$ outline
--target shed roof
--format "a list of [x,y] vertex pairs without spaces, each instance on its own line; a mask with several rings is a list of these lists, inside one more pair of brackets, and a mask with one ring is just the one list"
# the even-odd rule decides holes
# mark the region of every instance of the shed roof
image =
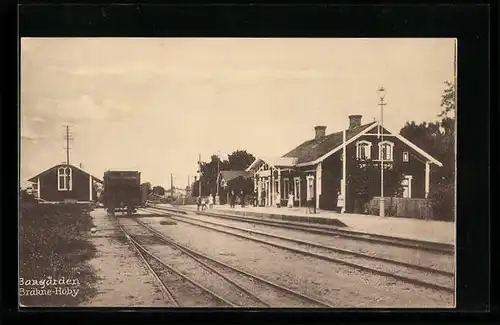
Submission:
[[86,174],[93,177],[92,178],[96,181],[100,183],[104,183],[103,182],[100,178],[96,177],[81,169],[73,165],[62,164],[58,164],[58,165],[53,166],[28,179],[29,182],[37,182],[37,178],[44,175],[53,169],[61,167],[71,166],[70,167],[80,171],[85,174]]

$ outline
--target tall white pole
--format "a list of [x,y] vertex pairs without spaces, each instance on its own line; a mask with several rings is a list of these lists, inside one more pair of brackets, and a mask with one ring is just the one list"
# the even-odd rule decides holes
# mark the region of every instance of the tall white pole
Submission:
[[201,193],[202,188],[201,185],[201,177],[202,173],[201,168],[201,152],[199,155],[199,162],[198,160],[199,168],[199,196],[203,195]]
[[342,185],[341,192],[342,190],[341,196],[342,194],[344,204],[341,210],[341,213],[345,213],[346,203],[347,202],[346,197],[346,168],[347,164],[346,162],[347,158],[346,151],[346,130],[343,130],[343,155],[342,180]]
[[219,191],[220,181],[220,159],[221,161],[220,151],[218,151],[217,171],[217,176],[216,183],[217,181],[216,187],[215,205],[217,205],[217,207],[220,203]]

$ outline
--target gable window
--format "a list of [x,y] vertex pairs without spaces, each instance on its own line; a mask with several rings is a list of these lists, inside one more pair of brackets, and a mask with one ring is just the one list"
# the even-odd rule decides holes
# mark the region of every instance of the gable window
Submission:
[[364,141],[358,141],[356,145],[356,155],[357,159],[364,160],[370,159],[371,157],[371,146],[372,146],[371,142],[363,140]]
[[403,152],[403,162],[408,162],[409,160],[409,153],[407,152]]
[[72,171],[70,167],[62,167],[58,168],[58,190],[61,191],[71,191],[72,189]]
[[392,161],[393,159],[393,149],[394,145],[392,142],[388,141],[384,141],[379,143],[379,160],[388,161]]

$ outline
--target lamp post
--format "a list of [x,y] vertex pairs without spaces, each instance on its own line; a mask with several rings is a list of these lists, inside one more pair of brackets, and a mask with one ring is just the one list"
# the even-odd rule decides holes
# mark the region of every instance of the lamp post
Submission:
[[[384,183],[384,146],[383,144],[379,146],[380,154],[379,152],[380,158],[381,173],[380,192],[381,192],[380,197],[380,209],[379,207],[380,216],[383,217],[385,216],[384,187],[383,189]],[[378,95],[379,95],[380,101],[379,105],[381,110],[381,119],[379,129],[379,134],[380,142],[383,142],[383,132],[384,134],[383,125],[383,109],[386,104],[384,100],[386,93],[385,88],[381,86],[377,91]]]
[[220,203],[219,191],[220,173],[220,151],[218,151],[217,156],[217,178],[216,183],[217,181],[216,193],[215,200],[215,204],[217,207]]
[[200,197],[202,196],[201,189],[202,191],[201,180],[202,173],[201,166],[201,152],[199,155],[198,165],[199,167],[198,173],[199,185],[198,183],[199,187],[199,195]]

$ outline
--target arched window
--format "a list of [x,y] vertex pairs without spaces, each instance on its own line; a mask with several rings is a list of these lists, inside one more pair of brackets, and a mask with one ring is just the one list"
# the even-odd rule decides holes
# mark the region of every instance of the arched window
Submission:
[[58,190],[61,191],[71,191],[72,189],[72,171],[70,167],[62,167],[58,168]]
[[357,150],[356,151],[356,155],[358,159],[363,160],[371,159],[371,146],[372,146],[371,142],[364,140],[360,141],[358,141],[356,145]]
[[388,141],[384,141],[379,143],[379,160],[388,161],[393,161],[393,149],[394,145],[392,142]]

